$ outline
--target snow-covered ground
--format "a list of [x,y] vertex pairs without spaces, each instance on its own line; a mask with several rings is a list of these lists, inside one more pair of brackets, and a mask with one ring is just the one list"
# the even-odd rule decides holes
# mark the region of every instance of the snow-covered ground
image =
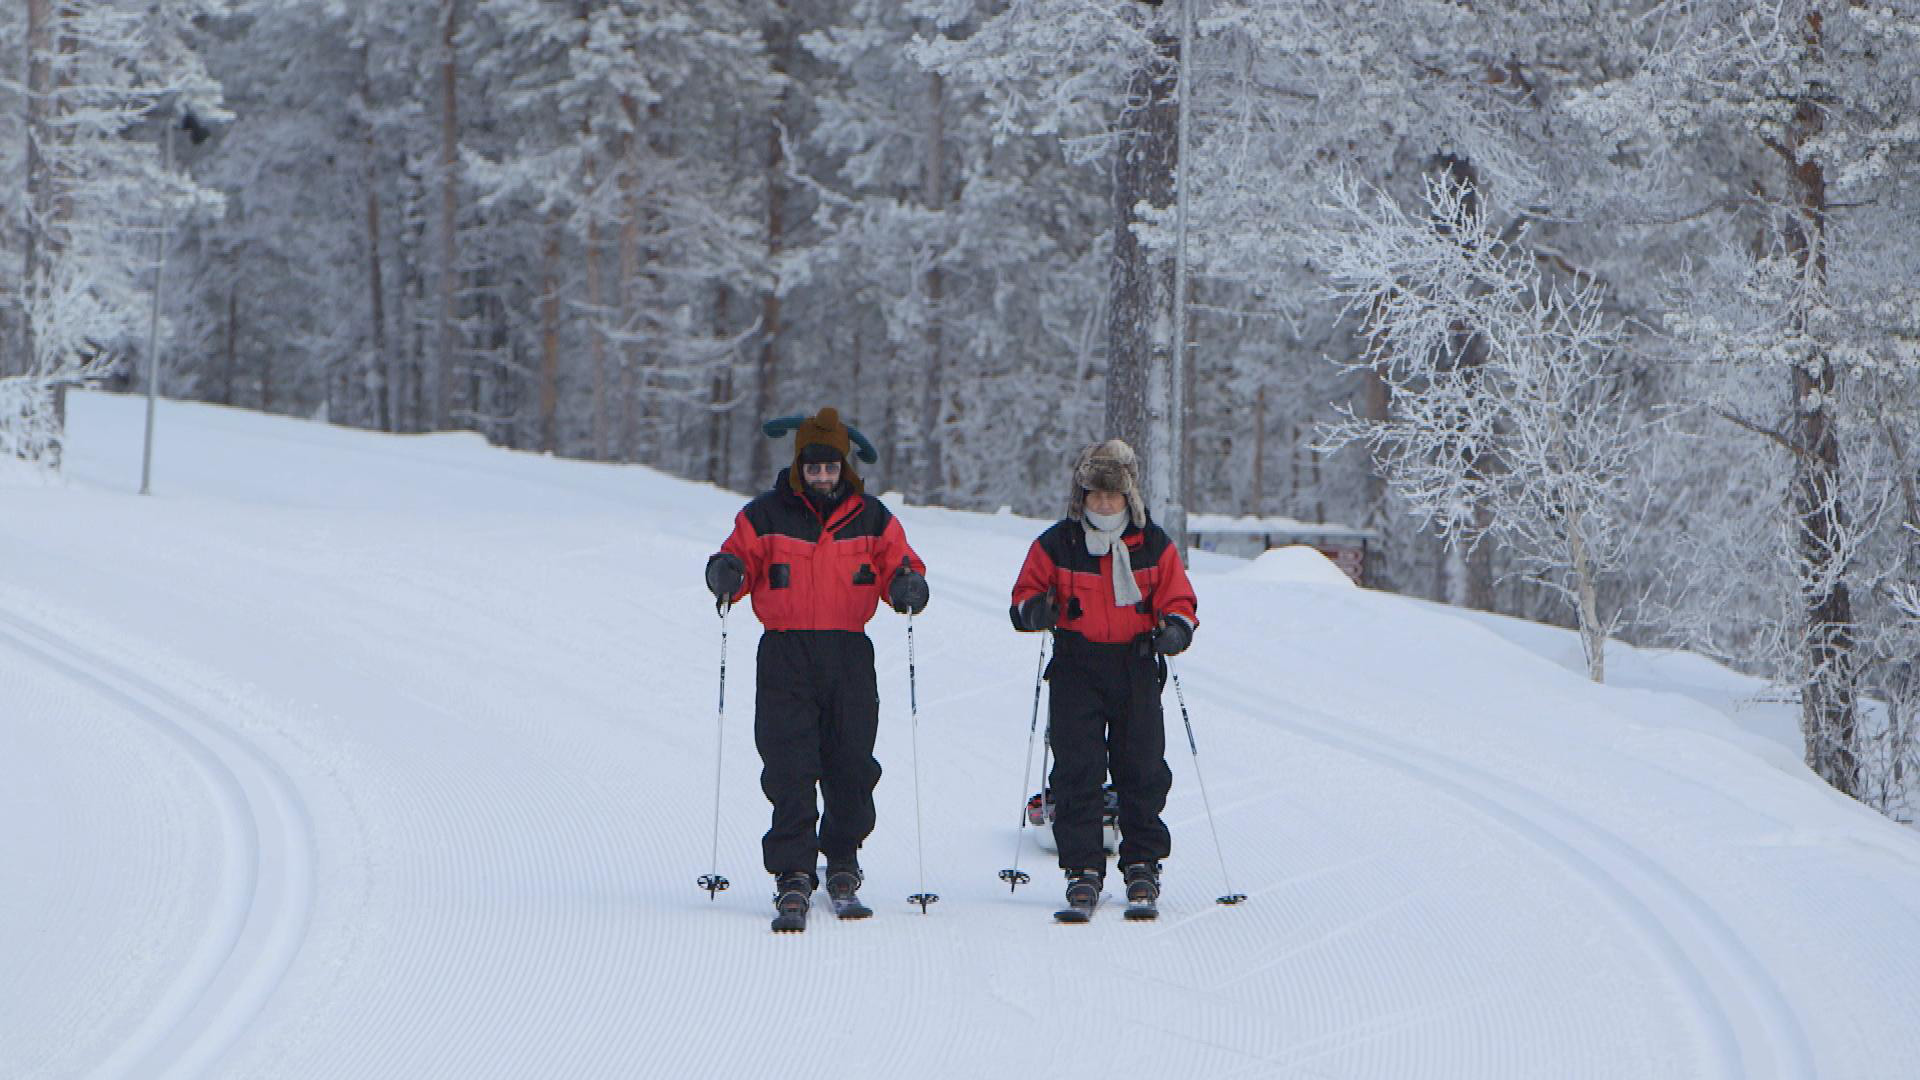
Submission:
[[[1920,840],[1820,786],[1797,761],[1789,715],[1738,704],[1754,687],[1690,656],[1619,653],[1619,687],[1585,683],[1572,636],[1354,589],[1316,555],[1290,549],[1250,562],[1200,555],[1193,566],[1204,625],[1179,671],[1227,865],[1218,860],[1171,692],[1174,842],[1161,921],[1053,925],[1060,880],[1028,836],[1019,860],[1035,881],[1013,894],[996,876],[1014,860],[1039,641],[1006,628],[1006,593],[1037,521],[912,508],[900,513],[930,568],[934,604],[914,624],[925,880],[918,869],[905,621],[884,610],[873,625],[883,696],[881,825],[864,854],[875,919],[775,937],[756,842],[766,818],[750,736],[753,619],[730,618],[719,868],[735,886],[712,901],[694,882],[711,868],[720,627],[699,580],[741,497],[632,467],[590,466],[492,450],[470,436],[386,437],[219,409],[164,405],[153,498],[137,498],[141,403],[92,394],[74,399],[68,483],[0,486],[0,1077],[281,1077],[1077,1076],[1576,1078],[1909,1078],[1920,1058]],[[904,900],[924,886],[943,898],[925,915]]]

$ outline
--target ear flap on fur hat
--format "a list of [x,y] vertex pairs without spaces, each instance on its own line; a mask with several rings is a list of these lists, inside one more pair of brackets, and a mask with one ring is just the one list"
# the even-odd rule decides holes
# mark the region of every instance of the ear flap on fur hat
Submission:
[[1084,520],[1085,498],[1087,492],[1094,490],[1125,494],[1132,524],[1143,528],[1148,519],[1139,485],[1139,465],[1137,455],[1127,443],[1117,438],[1085,447],[1078,456],[1073,469],[1068,516],[1075,520]]

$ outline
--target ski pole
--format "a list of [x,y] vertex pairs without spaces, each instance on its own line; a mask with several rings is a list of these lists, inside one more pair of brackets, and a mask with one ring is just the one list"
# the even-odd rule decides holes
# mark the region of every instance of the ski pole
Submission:
[[929,905],[939,900],[938,895],[926,890],[924,866],[924,844],[921,813],[920,774],[918,763],[917,717],[917,691],[914,654],[913,616],[909,613],[907,631],[909,681],[916,824],[916,847],[921,891],[908,897],[909,902],[919,904],[922,914],[926,913]]
[[731,882],[717,872],[717,852],[719,827],[722,759],[724,748],[724,697],[726,676],[727,618],[730,606],[720,606],[721,636],[719,671],[718,719],[716,731],[716,762],[712,849],[710,857],[710,872],[700,878],[698,884],[709,892],[710,900],[717,899],[717,892],[727,889]]
[[1239,904],[1247,899],[1245,894],[1233,892],[1223,852],[1199,762],[1194,734],[1179,678],[1169,661],[1168,667],[1169,675],[1174,686],[1194,763],[1195,771],[1220,864],[1227,893],[1217,898],[1217,902],[1224,905]]
[[[1019,885],[1029,883],[1031,879],[1029,874],[1019,869],[1019,863],[1029,816],[1025,809],[1026,793],[1030,782],[1034,740],[1038,728],[1037,724],[1047,646],[1047,640],[1043,638],[1036,666],[1036,677],[1032,718],[1030,722],[1029,738],[1025,765],[1023,769],[1023,783],[1020,791],[1022,811],[1019,829],[1017,833],[1015,858],[1011,867],[1000,872],[999,878],[1009,884],[1010,892],[1016,890]],[[1044,793],[1042,804],[1044,811]]]

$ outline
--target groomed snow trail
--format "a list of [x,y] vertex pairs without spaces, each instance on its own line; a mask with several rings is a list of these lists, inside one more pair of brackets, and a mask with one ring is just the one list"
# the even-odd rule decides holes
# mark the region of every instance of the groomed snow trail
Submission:
[[[1644,939],[1644,946],[1681,989],[1706,1049],[1701,1075],[1738,1080],[1809,1080],[1816,1075],[1804,1033],[1771,977],[1719,916],[1673,875],[1627,843],[1534,790],[1425,749],[1404,744],[1385,733],[1391,725],[1372,721],[1364,737],[1351,733],[1356,716],[1321,716],[1290,701],[1268,714],[1281,727],[1365,760],[1380,763],[1483,814],[1490,828],[1507,830],[1591,885]],[[1208,682],[1217,698],[1261,710],[1260,696],[1214,670]]]
[[[216,810],[219,836],[217,878],[207,905],[207,923],[198,944],[162,984],[141,1018],[87,1075],[95,1077],[192,1077],[204,1075],[264,1008],[297,955],[304,936],[314,886],[311,825],[301,798],[275,762],[196,707],[104,654],[0,608],[0,647],[36,663],[91,699],[89,712],[104,708],[152,726],[191,762]],[[83,861],[97,853],[78,852]]]
[[[710,869],[719,627],[699,574],[743,498],[651,473],[496,452],[467,437],[391,438],[211,408],[164,406],[155,499],[137,499],[139,402],[83,394],[74,400],[69,487],[0,490],[0,740],[26,754],[0,758],[0,811],[24,826],[7,855],[27,872],[0,883],[0,912],[33,933],[0,939],[0,1075],[267,1078],[1094,1075],[1500,1080],[1899,1078],[1920,1051],[1920,846],[1685,697],[1597,687],[1455,613],[1328,583],[1281,560],[1194,559],[1203,628],[1180,670],[1232,884],[1249,902],[1217,906],[1224,885],[1173,694],[1167,695],[1175,847],[1159,922],[1127,925],[1111,904],[1086,927],[1055,926],[1061,878],[1028,837],[1021,860],[1034,883],[1012,893],[996,877],[1015,850],[1038,639],[1007,630],[1006,589],[1040,521],[906,507],[900,514],[931,569],[934,603],[914,624],[919,730],[910,729],[905,622],[884,609],[872,625],[882,700],[880,826],[863,854],[872,920],[840,924],[819,904],[804,936],[774,936],[757,841],[767,819],[751,737],[756,624],[742,607],[730,628],[719,866],[734,888],[711,899],[694,882]],[[920,886],[912,749],[917,737],[929,914],[905,903]]]

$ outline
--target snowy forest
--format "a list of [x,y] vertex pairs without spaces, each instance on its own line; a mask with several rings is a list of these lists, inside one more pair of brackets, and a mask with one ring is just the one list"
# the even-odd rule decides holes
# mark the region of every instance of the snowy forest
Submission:
[[1269,0],[27,0],[0,11],[0,184],[0,455],[58,468],[62,387],[89,384],[161,394],[392,432],[470,431],[502,446],[656,468],[750,493],[783,465],[763,419],[834,404],[881,447],[868,484],[924,504],[1053,516],[1063,506],[1070,453],[1115,434],[1142,448],[1154,512],[1178,529],[1187,510],[1343,523],[1384,537],[1382,588],[1581,629],[1591,675],[1603,679],[1605,638],[1688,647],[1768,678],[1801,708],[1809,764],[1835,787],[1908,820],[1920,686],[1920,4],[1770,0],[1301,3]]

